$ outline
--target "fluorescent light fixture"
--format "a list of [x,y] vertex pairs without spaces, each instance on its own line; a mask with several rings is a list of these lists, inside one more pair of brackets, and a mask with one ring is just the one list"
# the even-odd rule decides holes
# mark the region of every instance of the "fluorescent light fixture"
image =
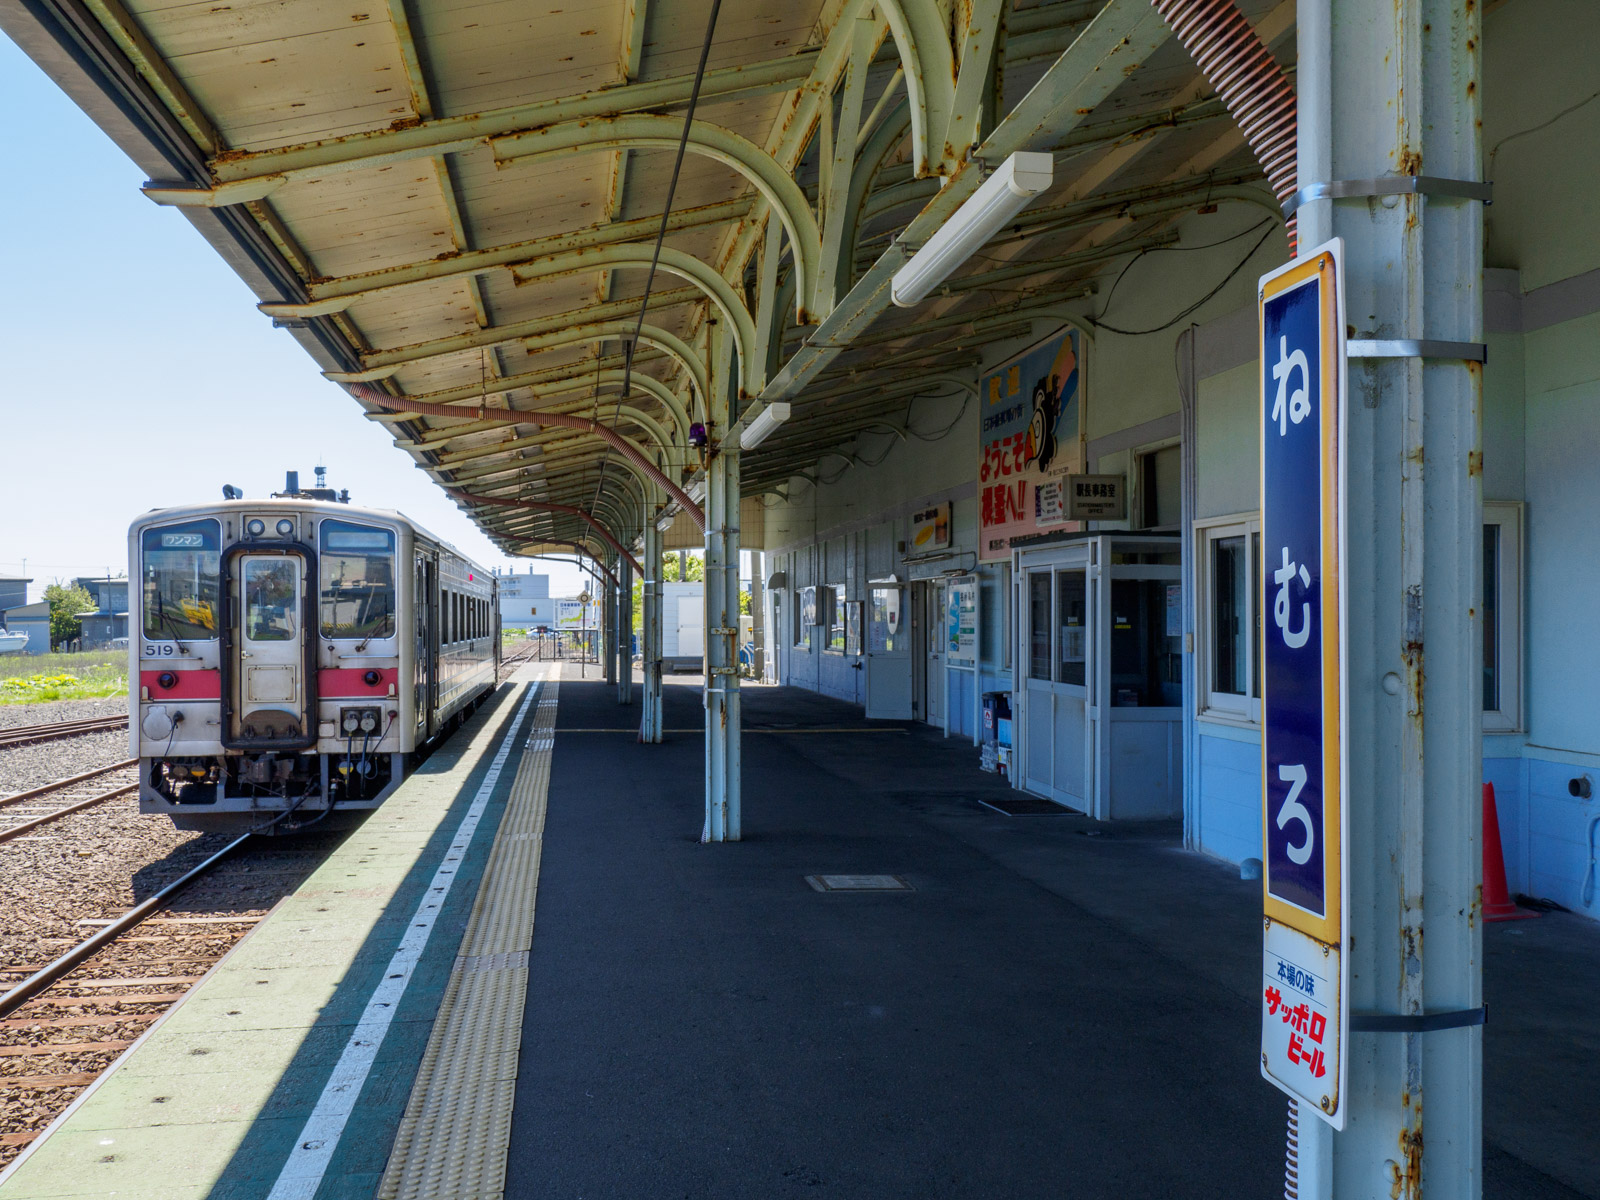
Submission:
[[659,532],[665,532],[669,530],[675,522],[676,518],[676,511],[663,514],[656,522],[656,527]]
[[691,481],[684,490],[689,497],[698,505],[704,501],[707,486],[703,477]]
[[892,278],[891,297],[894,304],[904,308],[917,304],[987,242],[1033,198],[1049,188],[1053,179],[1053,159],[1049,153],[1020,151],[1012,154],[948,219]]
[[774,401],[764,407],[752,422],[743,430],[740,440],[741,449],[753,450],[775,431],[780,425],[788,420],[791,414],[791,404],[787,401]]

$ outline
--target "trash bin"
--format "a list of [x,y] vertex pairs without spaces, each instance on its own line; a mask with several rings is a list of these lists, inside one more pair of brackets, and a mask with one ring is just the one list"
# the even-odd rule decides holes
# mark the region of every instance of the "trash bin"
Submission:
[[[986,692],[982,694],[983,717],[982,740],[987,743],[1010,744],[1009,732],[1011,716],[1010,692]],[[1007,736],[1002,737],[1002,729]]]

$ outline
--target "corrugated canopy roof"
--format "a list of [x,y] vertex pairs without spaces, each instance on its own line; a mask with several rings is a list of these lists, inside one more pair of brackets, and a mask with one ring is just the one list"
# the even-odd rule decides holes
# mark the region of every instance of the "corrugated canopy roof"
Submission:
[[[734,335],[741,411],[789,398],[794,416],[742,463],[746,494],[775,490],[872,429],[931,436],[960,408],[982,345],[1074,296],[1116,255],[1169,238],[1172,223],[1201,205],[1232,197],[1273,205],[1241,135],[1146,0],[966,1],[726,0],[720,13],[626,402],[619,403],[626,346],[638,314],[709,12],[709,0],[591,0],[566,7],[523,0],[128,0],[55,0],[49,5],[0,0],[4,25],[150,173],[152,198],[183,207],[253,287],[263,302],[441,484],[474,495],[552,505],[537,511],[463,500],[492,538],[511,553],[575,542],[606,554],[596,523],[629,545],[668,497],[614,444],[583,428],[395,411],[384,400],[560,413],[610,424],[675,485],[689,481],[700,463],[687,438],[719,373],[708,351],[708,320],[716,316]],[[1054,151],[1057,183],[929,301],[910,311],[887,306],[887,276],[977,184],[983,165],[1019,148]],[[1275,54],[1290,53],[1294,0],[1240,3]]]

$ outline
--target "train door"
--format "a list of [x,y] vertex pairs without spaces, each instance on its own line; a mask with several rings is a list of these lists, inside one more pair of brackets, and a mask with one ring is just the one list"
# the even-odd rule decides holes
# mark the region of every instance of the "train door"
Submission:
[[238,590],[238,620],[231,639],[235,651],[230,692],[229,733],[234,744],[268,747],[300,744],[315,735],[310,713],[307,655],[311,631],[307,629],[306,562],[296,554],[243,552],[233,557],[230,584]]
[[415,668],[414,689],[418,741],[427,740],[436,732],[438,622],[437,603],[437,562],[430,556],[419,554],[415,560],[415,586],[413,598],[415,621]]

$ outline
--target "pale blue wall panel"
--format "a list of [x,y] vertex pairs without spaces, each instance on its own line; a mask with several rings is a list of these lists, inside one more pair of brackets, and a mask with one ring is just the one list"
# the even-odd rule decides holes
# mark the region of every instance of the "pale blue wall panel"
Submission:
[[1234,862],[1261,855],[1260,805],[1260,742],[1208,735],[1203,729],[1198,736],[1198,776],[1200,792],[1199,841],[1203,851]]

